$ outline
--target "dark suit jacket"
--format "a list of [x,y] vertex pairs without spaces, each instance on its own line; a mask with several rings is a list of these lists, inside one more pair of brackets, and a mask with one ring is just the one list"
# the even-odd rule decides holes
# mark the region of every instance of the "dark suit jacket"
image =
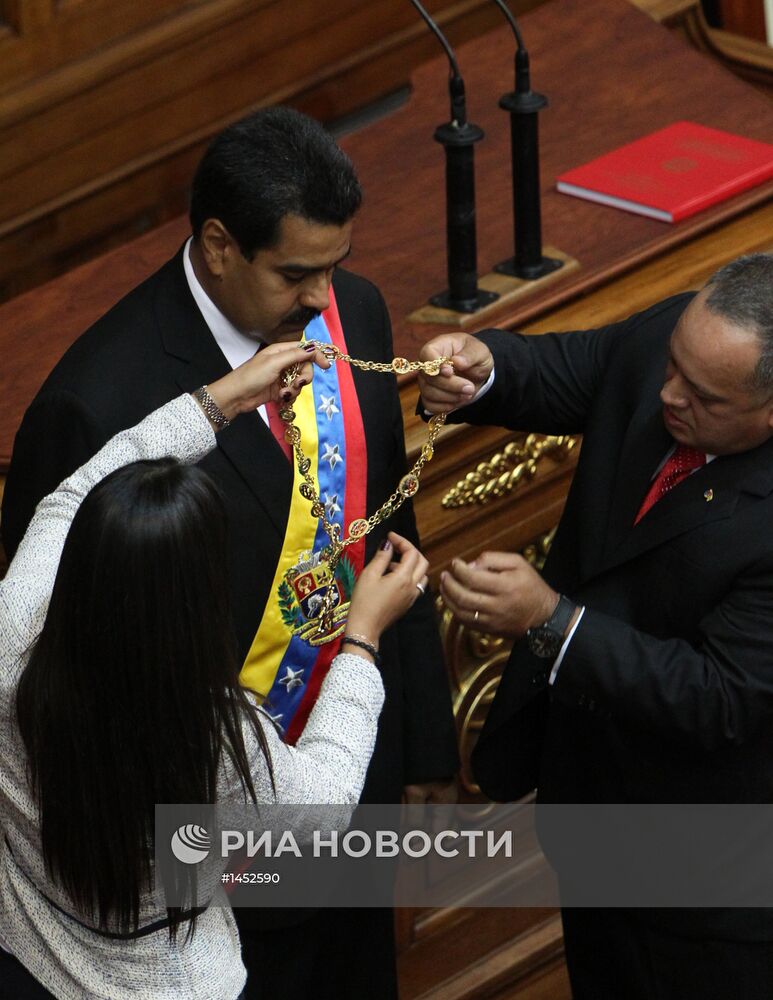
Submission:
[[692,295],[679,295],[621,323],[598,330],[526,337],[492,330],[481,335],[495,356],[496,378],[491,390],[477,403],[462,410],[456,419],[544,433],[584,435],[578,466],[543,575],[552,586],[587,607],[552,686],[547,685],[551,663],[531,655],[524,640],[515,645],[473,757],[473,769],[484,791],[496,800],[518,799],[536,787],[540,801],[574,803],[770,802],[773,791],[773,439],[746,453],[716,458],[662,498],[635,527],[633,522],[657,467],[673,442],[663,423],[660,399],[670,335]]
[[[9,558],[14,554],[38,501],[120,429],[130,426],[171,398],[224,375],[230,368],[191,297],[179,254],[112,308],[70,348],[52,372],[28,410],[17,435],[3,503],[3,538]],[[379,727],[379,735],[363,798],[369,801],[397,801],[403,784],[450,777],[456,771],[457,757],[449,692],[429,594],[423,599],[382,640],[384,678],[387,696]],[[218,436],[218,447],[201,463],[225,494],[230,521],[233,608],[238,641],[244,653],[249,648],[265,605],[283,539],[292,486],[292,469],[258,413],[243,415]],[[406,468],[402,420],[395,379],[354,369],[354,379],[361,406],[368,449],[367,511],[372,512],[389,496]],[[373,284],[339,269],[333,282],[348,346],[355,357],[381,361],[392,359],[391,329],[384,302]],[[411,504],[406,503],[398,515],[368,537],[368,558],[389,528],[417,540]]]

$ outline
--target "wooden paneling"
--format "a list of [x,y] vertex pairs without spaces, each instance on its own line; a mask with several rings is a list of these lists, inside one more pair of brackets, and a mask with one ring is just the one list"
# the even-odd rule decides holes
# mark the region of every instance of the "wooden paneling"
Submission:
[[[481,1000],[485,998],[528,997],[532,1000],[571,1000],[563,962],[563,944],[559,917],[546,911],[502,908],[487,910],[456,910],[432,915],[431,928],[400,962],[400,1000]],[[470,963],[470,955],[476,952],[485,955],[480,961]]]
[[54,14],[54,0],[5,0],[0,5],[1,20],[7,24],[15,33],[23,35],[41,28],[49,24]]
[[657,21],[670,27],[681,23],[688,14],[701,6],[700,0],[630,0],[634,5]]
[[[752,83],[769,96],[773,96],[773,48],[765,41],[764,20],[753,30],[741,31],[740,26],[730,30],[719,29],[711,25],[704,13],[705,6],[698,0],[630,0],[638,7],[660,22],[674,29],[700,50],[708,53],[741,78]],[[760,0],[759,11],[763,11]]]
[[176,40],[194,36],[249,10],[276,4],[279,0],[202,0],[192,3],[181,0],[85,0],[55,3],[51,0],[4,0],[20,38],[6,39],[0,48],[0,92],[13,91],[35,80],[39,86],[28,95],[18,94],[22,108],[44,89],[57,100],[86,84],[93,84],[123,69],[130,62],[144,61],[160,50],[175,45]]
[[697,48],[708,53],[741,78],[752,83],[769,97],[773,97],[773,48],[763,41],[708,26],[698,6],[685,20],[681,28],[690,42]]
[[[325,0],[197,0],[0,0],[5,29],[0,29],[0,184],[0,302],[184,210],[192,170],[206,142],[227,123],[262,104],[288,102],[329,123],[407,85],[413,67],[436,52],[438,46],[407,0]],[[436,0],[427,4],[455,42],[474,36],[498,22],[500,15],[490,0]],[[539,4],[540,0],[515,0],[512,8],[521,12]]]
[[717,4],[722,28],[726,31],[756,39],[763,42],[767,40],[764,4],[764,0],[718,0]]

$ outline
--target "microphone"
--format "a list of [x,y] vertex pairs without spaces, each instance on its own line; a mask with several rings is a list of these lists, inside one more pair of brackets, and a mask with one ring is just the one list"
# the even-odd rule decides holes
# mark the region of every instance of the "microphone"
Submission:
[[542,249],[539,167],[538,112],[549,104],[544,95],[531,91],[529,59],[519,28],[505,0],[492,0],[507,19],[515,36],[517,47],[515,58],[515,90],[504,95],[499,102],[499,106],[510,113],[515,256],[495,266],[497,272],[516,276],[523,279],[534,280],[552,272],[563,266],[563,261],[543,256]]
[[484,132],[477,126],[467,122],[465,87],[453,49],[436,23],[418,0],[410,1],[444,48],[450,65],[449,93],[450,97],[450,121],[435,130],[434,139],[444,146],[446,158],[446,213],[448,290],[430,299],[431,305],[463,313],[472,313],[498,298],[497,294],[479,289],[477,279],[477,252],[475,210],[474,144],[484,138]]

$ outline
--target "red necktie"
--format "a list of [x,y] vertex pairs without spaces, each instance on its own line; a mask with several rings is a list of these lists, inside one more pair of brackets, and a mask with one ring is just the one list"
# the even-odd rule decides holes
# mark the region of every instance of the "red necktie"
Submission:
[[635,524],[667,493],[675,486],[686,478],[695,470],[703,466],[706,461],[706,454],[686,445],[678,445],[672,454],[666,461],[653,482],[643,502],[635,520]]
[[275,401],[271,400],[266,403],[266,407],[270,429],[286,457],[288,461],[292,464],[292,450],[290,445],[285,438],[285,431],[287,426],[279,414],[279,404]]

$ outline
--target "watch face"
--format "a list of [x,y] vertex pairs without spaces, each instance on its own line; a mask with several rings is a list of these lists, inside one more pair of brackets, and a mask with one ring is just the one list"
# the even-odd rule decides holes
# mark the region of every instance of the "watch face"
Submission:
[[529,647],[532,653],[537,656],[546,658],[550,657],[555,658],[560,650],[562,643],[562,637],[552,630],[543,626],[528,630],[527,635],[527,639]]

